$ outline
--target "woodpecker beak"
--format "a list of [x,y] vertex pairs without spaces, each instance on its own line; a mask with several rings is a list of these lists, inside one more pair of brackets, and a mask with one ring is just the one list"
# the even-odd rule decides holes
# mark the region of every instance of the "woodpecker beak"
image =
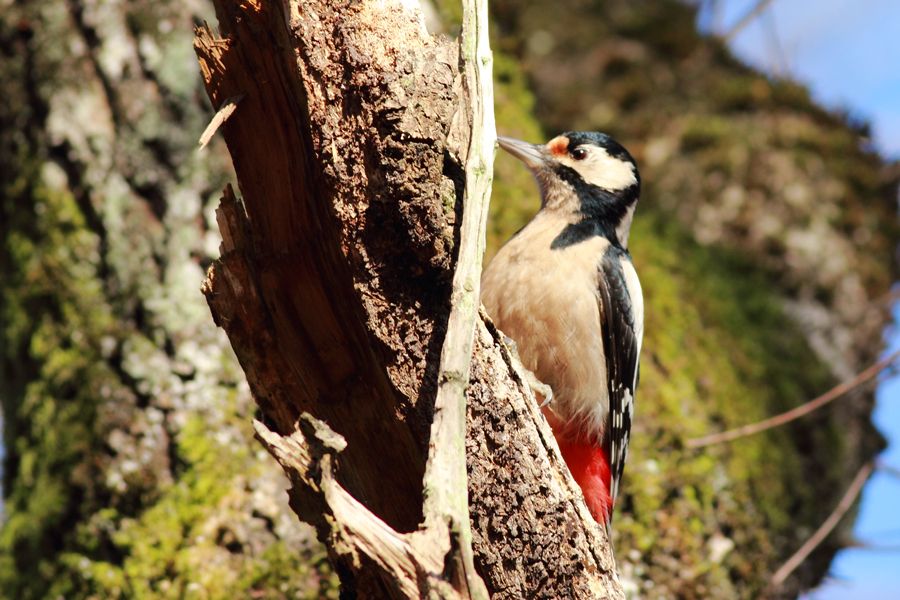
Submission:
[[536,169],[545,166],[549,161],[549,157],[545,146],[532,144],[516,139],[500,136],[498,139],[499,146],[525,163],[531,169]]

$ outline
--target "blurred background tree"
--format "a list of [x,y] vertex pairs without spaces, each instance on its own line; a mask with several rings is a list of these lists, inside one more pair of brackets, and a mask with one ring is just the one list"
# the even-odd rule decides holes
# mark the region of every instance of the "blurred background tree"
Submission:
[[0,221],[2,289],[2,394],[4,425],[4,522],[0,538],[0,594],[7,598],[242,597],[317,597],[335,589],[323,552],[287,507],[281,471],[251,437],[252,402],[243,375],[223,334],[214,325],[198,287],[219,240],[212,212],[231,169],[222,144],[198,154],[197,138],[211,115],[192,48],[192,19],[213,18],[207,2],[90,2],[72,1],[4,3],[0,16],[0,75],[6,97],[0,108]]
[[[251,437],[252,400],[227,342],[213,324],[198,288],[219,241],[212,212],[231,169],[220,143],[199,154],[195,142],[210,116],[191,48],[191,21],[213,18],[205,1],[0,0],[0,236],[0,396],[4,418],[3,527],[0,531],[0,593],[10,598],[336,597],[335,585],[318,544],[286,507],[283,476]],[[764,76],[734,59],[721,42],[696,34],[694,8],[673,0],[563,0],[553,3],[494,0],[497,116],[501,133],[539,142],[567,129],[600,129],[615,135],[637,156],[645,184],[632,241],[647,300],[647,329],[635,436],[615,531],[620,568],[632,592],[644,597],[757,598],[771,574],[826,517],[855,473],[884,443],[870,422],[872,395],[862,393],[795,424],[727,445],[688,451],[685,439],[757,420],[797,405],[874,361],[888,315],[883,300],[896,276],[893,256],[898,237],[895,198],[897,172],[864,144],[866,128],[816,106],[802,86]],[[537,194],[529,175],[512,158],[498,158],[489,243],[496,248],[537,209]],[[842,539],[833,535],[793,576],[783,595],[816,584]],[[451,1],[436,4],[444,27],[451,31],[459,11]]]

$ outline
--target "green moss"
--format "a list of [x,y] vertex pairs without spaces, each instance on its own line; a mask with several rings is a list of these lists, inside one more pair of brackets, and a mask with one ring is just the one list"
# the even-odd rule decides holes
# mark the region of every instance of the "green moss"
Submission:
[[757,110],[771,100],[773,93],[771,84],[763,77],[759,75],[747,74],[715,80],[712,95],[713,105],[718,112]]
[[726,119],[714,117],[703,117],[689,120],[686,124],[681,139],[682,149],[686,151],[700,150],[714,145],[730,137],[734,129],[733,124]]
[[334,588],[322,555],[297,554],[282,543],[271,544],[257,557],[242,554],[239,535],[231,528],[243,520],[235,514],[233,523],[228,519],[235,509],[231,503],[235,482],[235,473],[245,467],[247,476],[252,476],[254,471],[249,462],[250,450],[246,445],[226,446],[215,441],[203,420],[195,416],[184,426],[178,441],[178,452],[188,466],[175,484],[165,491],[159,501],[137,518],[123,520],[112,539],[124,559],[120,565],[91,561],[86,557],[70,557],[69,562],[79,565],[84,591],[106,597],[157,598],[226,598],[255,596],[269,598],[325,598]]
[[[260,462],[251,455],[252,435],[232,396],[212,390],[208,393],[231,426],[240,423],[244,440],[218,442],[205,419],[195,414],[180,428],[170,453],[178,462],[174,481],[148,479],[150,471],[133,471],[111,464],[106,444],[117,421],[104,405],[117,401],[120,411],[135,400],[109,357],[108,340],[119,340],[126,356],[138,357],[150,369],[154,345],[123,322],[115,320],[100,283],[96,262],[98,237],[88,231],[72,194],[44,186],[35,180],[31,188],[21,187],[22,198],[29,197],[40,216],[7,208],[9,232],[1,255],[4,275],[2,312],[4,364],[25,365],[3,379],[3,394],[8,457],[5,488],[5,522],[0,535],[0,587],[8,596],[23,599],[52,597],[139,598],[226,598],[256,596],[268,598],[319,598],[333,594],[336,587],[320,547],[289,544],[270,535],[267,547],[252,548],[239,528],[266,525],[247,514],[242,478],[263,476]],[[118,472],[128,488],[120,497],[111,493],[109,477]],[[146,384],[157,381],[148,372]]]
[[[250,478],[260,473],[250,462],[250,450],[246,445],[228,446],[215,442],[201,418],[194,418],[182,429],[177,448],[187,466],[178,481],[163,491],[158,501],[134,518],[125,517],[115,509],[102,509],[79,525],[67,551],[61,552],[58,561],[42,563],[38,571],[44,579],[32,588],[19,585],[17,597],[52,597],[225,599],[239,597],[282,598],[317,598],[336,597],[337,584],[321,549],[299,550],[281,541],[270,544],[257,555],[247,554],[234,528],[244,526],[245,515],[234,513],[243,507],[234,504],[236,472]],[[40,504],[31,506],[27,514],[19,510],[4,531],[4,539],[34,539],[35,532],[22,530],[21,524],[33,523],[42,527],[58,525],[58,519],[40,508],[65,506],[60,493],[65,490],[58,479],[48,478],[58,488],[56,493],[37,482],[32,488],[41,492]],[[0,569],[12,567],[12,561],[5,557]],[[105,554],[114,560],[97,559]],[[32,556],[36,549],[27,549]]]
[[438,0],[432,4],[437,12],[441,24],[446,28],[447,35],[458,36],[461,27],[463,16],[463,12],[462,3],[449,0]]
[[[804,86],[788,80],[778,80],[773,87],[773,100],[781,109],[797,109],[805,112],[814,109],[816,115],[825,115],[824,111],[812,102],[808,89]],[[834,121],[833,116],[827,120]]]
[[[110,372],[98,358],[97,336],[108,330],[112,323],[104,306],[94,302],[98,290],[90,267],[72,265],[71,255],[89,255],[96,251],[96,238],[86,234],[72,195],[38,186],[33,189],[33,209],[41,218],[23,220],[21,211],[7,225],[9,231],[1,253],[4,276],[2,311],[4,365],[21,364],[19,372],[6,371],[3,393],[6,435],[10,455],[18,457],[14,472],[5,473],[5,512],[8,518],[0,535],[0,589],[12,591],[19,598],[34,597],[35,582],[59,576],[59,567],[53,563],[53,552],[58,546],[56,533],[79,515],[83,494],[92,494],[91,473],[82,460],[95,449],[93,426],[98,388],[111,382]],[[4,213],[13,214],[9,207],[29,189],[20,182],[6,189]],[[78,491],[71,483],[84,485]]]

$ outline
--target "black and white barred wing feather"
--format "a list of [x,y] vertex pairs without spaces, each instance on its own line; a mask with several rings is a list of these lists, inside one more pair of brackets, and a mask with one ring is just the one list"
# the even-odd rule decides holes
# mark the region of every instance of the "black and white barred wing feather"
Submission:
[[627,455],[634,408],[634,400],[638,376],[638,364],[643,328],[643,307],[640,286],[628,253],[611,247],[601,261],[599,276],[599,299],[608,382],[610,408],[607,420],[605,443],[611,474],[610,496],[615,503]]

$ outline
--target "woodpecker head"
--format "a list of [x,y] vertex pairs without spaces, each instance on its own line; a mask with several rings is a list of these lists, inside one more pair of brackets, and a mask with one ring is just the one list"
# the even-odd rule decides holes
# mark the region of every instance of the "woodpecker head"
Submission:
[[537,179],[542,195],[542,210],[554,211],[565,215],[570,224],[566,231],[554,243],[554,247],[564,247],[593,235],[604,235],[616,244],[626,247],[633,214],[640,192],[640,178],[635,161],[626,149],[606,134],[595,132],[567,132],[552,139],[545,145],[537,145],[505,137],[498,140],[501,147],[524,162]]

